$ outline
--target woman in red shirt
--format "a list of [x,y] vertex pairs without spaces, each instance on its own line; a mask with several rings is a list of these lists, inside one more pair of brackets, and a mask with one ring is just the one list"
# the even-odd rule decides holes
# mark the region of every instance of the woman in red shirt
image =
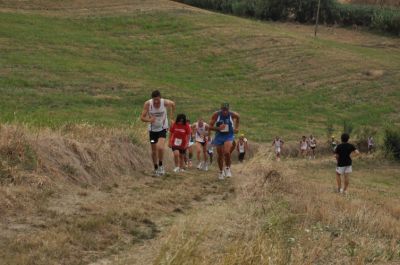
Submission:
[[190,134],[191,134],[191,130],[190,126],[187,122],[185,114],[178,114],[175,123],[173,123],[170,129],[170,138],[169,145],[172,149],[174,154],[174,158],[175,166],[174,172],[184,171],[184,165],[185,153],[188,146]]

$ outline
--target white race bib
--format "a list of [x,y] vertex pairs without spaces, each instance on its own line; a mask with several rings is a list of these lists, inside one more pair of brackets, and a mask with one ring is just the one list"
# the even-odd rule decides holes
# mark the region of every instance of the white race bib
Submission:
[[225,127],[221,130],[219,131],[222,132],[229,132],[229,125],[227,124],[225,124]]
[[177,146],[181,146],[182,144],[182,139],[176,138],[175,137],[174,145]]

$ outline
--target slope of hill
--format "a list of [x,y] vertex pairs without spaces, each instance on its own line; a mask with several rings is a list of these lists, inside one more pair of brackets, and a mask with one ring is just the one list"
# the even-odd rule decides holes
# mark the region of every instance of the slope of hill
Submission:
[[398,86],[400,63],[399,40],[335,28],[323,28],[319,39],[312,38],[312,27],[254,21],[201,11],[167,1],[114,1],[112,5],[104,1],[65,1],[61,4],[44,1],[2,1],[0,48],[2,52],[0,87],[2,91],[0,121],[16,121],[43,126],[57,127],[67,122],[79,123],[84,122],[117,126],[130,123],[139,115],[143,102],[154,88],[160,88],[165,96],[177,102],[179,112],[185,112],[193,118],[204,115],[207,119],[223,100],[230,102],[233,108],[242,114],[245,131],[255,140],[266,140],[278,133],[293,138],[301,132],[323,133],[327,122],[341,124],[344,119],[359,125],[381,126],[389,121],[398,122],[399,97]]
[[[0,264],[20,265],[43,264],[171,264],[241,264],[400,264],[399,164],[380,160],[378,155],[364,155],[355,160],[349,195],[342,196],[334,192],[334,159],[317,155],[317,160],[290,158],[278,163],[273,161],[269,144],[261,144],[252,160],[233,167],[234,178],[223,182],[217,181],[215,164],[208,173],[192,169],[182,174],[169,174],[163,178],[152,178],[149,173],[151,168],[144,125],[138,121],[143,102],[154,88],[160,88],[165,96],[176,100],[179,112],[187,112],[191,117],[208,116],[223,101],[228,101],[242,114],[242,127],[251,141],[267,141],[278,132],[290,140],[309,132],[323,134],[327,122],[339,124],[345,119],[357,125],[368,124],[379,128],[387,122],[399,123],[400,44],[398,39],[335,28],[321,28],[320,38],[312,39],[312,27],[289,24],[259,22],[204,11],[163,0],[70,0],[64,1],[42,0],[0,0],[0,121],[14,123],[0,125]],[[169,156],[165,162],[169,172],[171,167]]]

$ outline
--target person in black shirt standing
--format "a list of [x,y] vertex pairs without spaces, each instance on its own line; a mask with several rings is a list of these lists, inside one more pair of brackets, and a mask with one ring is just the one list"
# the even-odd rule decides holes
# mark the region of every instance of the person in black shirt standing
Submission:
[[[346,194],[349,183],[349,174],[352,173],[352,160],[350,156],[354,151],[357,155],[359,152],[353,144],[347,143],[350,137],[348,133],[343,133],[341,136],[342,143],[337,146],[335,150],[336,157],[337,161],[336,174],[336,178],[338,190],[339,193],[344,193]],[[341,175],[344,175],[344,189],[341,188]]]

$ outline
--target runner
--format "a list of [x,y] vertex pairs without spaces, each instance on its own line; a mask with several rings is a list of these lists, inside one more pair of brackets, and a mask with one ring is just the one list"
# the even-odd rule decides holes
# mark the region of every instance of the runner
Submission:
[[[337,146],[335,150],[336,158],[337,162],[336,173],[337,188],[337,192],[346,194],[348,189],[349,181],[349,174],[352,173],[352,160],[350,156],[354,151],[357,156],[359,152],[354,145],[348,143],[349,138],[349,134],[345,133],[341,135],[341,139],[342,143]],[[344,186],[342,189],[341,182],[341,175],[345,176],[344,177]]]
[[283,147],[284,141],[278,136],[276,136],[276,137],[272,143],[272,147],[273,145],[275,149],[276,159],[278,161],[280,161],[281,150]]
[[[204,121],[201,117],[197,122],[192,125],[192,129],[195,135],[195,140],[197,160],[199,161],[199,163],[196,169],[208,171],[207,155],[207,151],[208,133],[209,128],[208,124],[204,122]],[[201,160],[201,152],[203,155],[203,160]]]
[[191,133],[191,129],[189,125],[186,120],[186,116],[183,114],[178,114],[176,120],[172,125],[170,129],[170,134],[171,132],[170,138],[169,145],[172,149],[174,156],[175,167],[173,171],[176,173],[184,171],[185,157],[186,150],[188,146],[189,138]]
[[[193,151],[193,147],[195,143],[194,138],[195,140],[195,136],[193,135],[193,131],[192,131],[189,138],[189,144],[187,150],[187,152],[185,156],[185,162],[186,168],[191,168],[192,166]],[[189,119],[187,119],[187,122],[190,127],[191,127],[191,124]]]
[[302,136],[302,138],[300,142],[300,153],[302,157],[306,157],[307,156],[308,144],[306,137],[307,136]]
[[152,160],[154,165],[154,175],[157,176],[164,175],[165,171],[163,165],[163,159],[165,142],[168,126],[167,110],[169,107],[171,117],[175,116],[174,115],[175,107],[175,103],[170,100],[161,98],[161,94],[158,90],[154,90],[151,95],[152,98],[144,103],[143,110],[141,114],[141,121],[150,123],[148,127],[151,147]]
[[333,134],[331,137],[331,148],[334,153],[335,153],[336,147],[337,147],[337,143],[335,139],[335,137]]
[[207,144],[207,151],[209,158],[209,165],[211,165],[213,161],[214,145],[212,143],[212,138],[213,137],[209,136],[209,140]]
[[247,154],[248,148],[248,141],[244,136],[244,134],[241,134],[239,138],[239,140],[237,146],[237,150],[239,154],[238,159],[240,163],[242,163],[244,159],[246,152]]
[[370,155],[373,151],[375,147],[375,143],[373,137],[371,136],[369,136],[367,141],[368,143],[368,152]]
[[[218,178],[222,180],[226,177],[232,177],[231,168],[231,153],[232,143],[234,139],[234,133],[237,133],[239,128],[239,120],[240,118],[238,113],[229,111],[229,104],[224,102],[221,106],[221,109],[213,114],[209,126],[209,130],[216,131],[215,136],[212,143],[217,147],[218,161],[219,170],[220,170]],[[224,166],[224,161],[225,163],[225,169]]]
[[317,142],[313,135],[310,135],[309,140],[308,138],[308,143],[310,148],[310,152],[309,159],[313,158],[314,160],[315,158],[315,151],[317,144]]

